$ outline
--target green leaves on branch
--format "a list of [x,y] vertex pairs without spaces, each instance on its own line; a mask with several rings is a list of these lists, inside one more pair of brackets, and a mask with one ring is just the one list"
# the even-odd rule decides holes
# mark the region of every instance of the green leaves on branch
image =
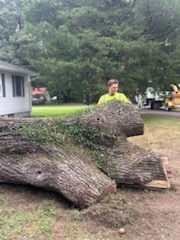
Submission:
[[101,0],[97,1],[91,0],[86,1],[80,0],[59,1],[35,0],[31,1],[13,0],[14,1],[0,1],[0,28],[2,33],[0,37],[0,58],[21,65],[31,67],[40,73],[41,79],[33,83],[35,87],[48,87],[51,96],[57,96],[59,101],[68,102],[96,102],[101,94],[104,94],[106,90],[106,82],[111,78],[116,78],[120,80],[120,91],[122,91],[132,98],[138,88],[139,92],[144,93],[150,79],[155,87],[167,89],[169,84],[179,82],[179,68],[180,62],[179,57],[180,51],[179,44],[180,29],[179,31],[180,14],[180,4],[179,0],[151,0],[141,0],[137,1],[133,0],[125,0],[117,1],[111,0],[105,1]]

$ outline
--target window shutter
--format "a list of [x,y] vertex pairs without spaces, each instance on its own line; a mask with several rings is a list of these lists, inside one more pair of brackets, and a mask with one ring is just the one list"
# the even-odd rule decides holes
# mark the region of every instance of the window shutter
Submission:
[[13,97],[15,97],[15,77],[16,76],[12,75],[12,87],[13,93]]
[[3,97],[6,97],[6,93],[5,80],[5,75],[2,73],[1,77],[2,75],[2,87]]
[[25,97],[25,93],[24,84],[24,77],[22,77],[22,96]]

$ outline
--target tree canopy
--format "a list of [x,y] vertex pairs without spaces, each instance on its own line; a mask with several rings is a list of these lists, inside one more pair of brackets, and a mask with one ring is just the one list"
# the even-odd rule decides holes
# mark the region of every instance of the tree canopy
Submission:
[[93,0],[25,0],[0,0],[0,27],[1,31],[0,42],[0,59],[16,64],[28,67],[39,72],[41,77],[38,81],[34,82],[35,86],[47,86],[50,92],[51,96],[56,95],[58,99],[65,102],[74,101],[97,101],[98,97],[106,91],[106,82],[111,78],[117,78],[120,82],[120,91],[124,92],[131,98],[136,91],[143,92],[151,79],[154,87],[158,87],[163,90],[168,88],[170,83],[179,83],[180,51],[180,30],[179,26],[180,18],[180,0],[101,0],[97,1]]

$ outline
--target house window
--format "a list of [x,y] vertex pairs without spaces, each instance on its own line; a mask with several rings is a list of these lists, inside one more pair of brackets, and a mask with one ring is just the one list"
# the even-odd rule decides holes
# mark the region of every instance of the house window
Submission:
[[25,96],[24,89],[24,78],[22,76],[18,76],[14,75],[13,74],[12,79],[13,93],[13,97],[23,97]]
[[5,76],[2,72],[2,74],[0,74],[0,97],[6,97],[6,93],[5,80]]

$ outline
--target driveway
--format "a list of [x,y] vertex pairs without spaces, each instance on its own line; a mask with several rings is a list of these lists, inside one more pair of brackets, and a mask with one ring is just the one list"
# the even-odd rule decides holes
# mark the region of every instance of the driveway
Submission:
[[163,109],[159,110],[153,110],[145,108],[141,109],[140,110],[140,114],[156,115],[167,116],[177,117],[180,118],[180,111],[174,111],[176,110],[172,111],[167,111]]

